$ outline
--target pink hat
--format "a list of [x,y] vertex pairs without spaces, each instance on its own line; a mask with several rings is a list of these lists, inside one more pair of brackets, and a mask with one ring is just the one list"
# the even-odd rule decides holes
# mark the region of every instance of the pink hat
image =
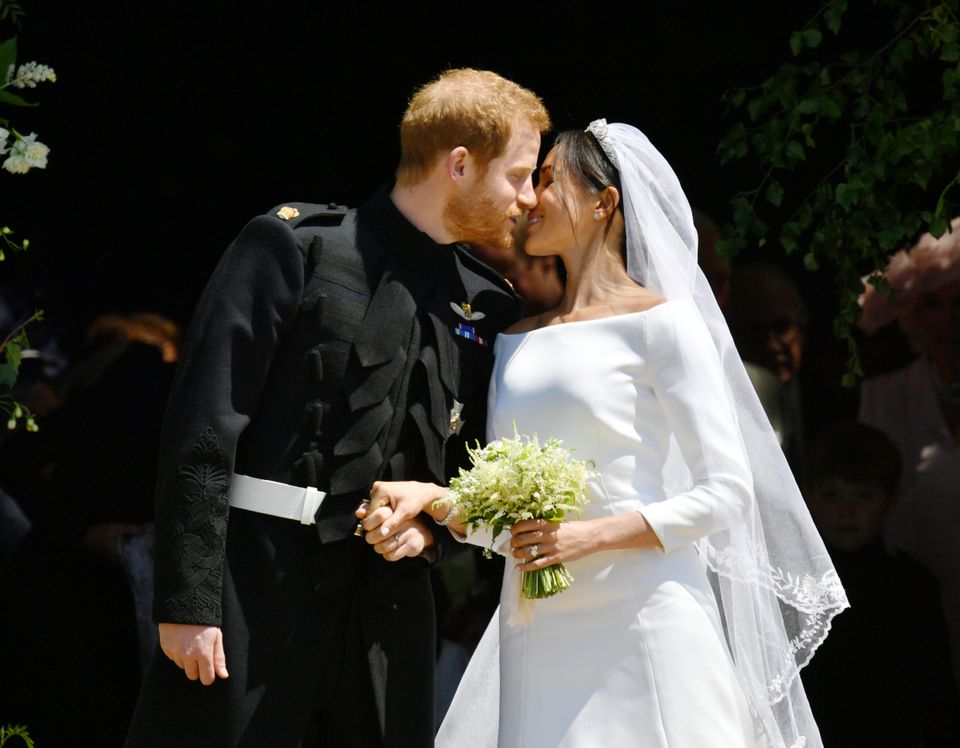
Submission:
[[864,278],[866,289],[858,299],[862,312],[857,325],[868,334],[872,334],[898,317],[901,312],[910,308],[919,295],[960,279],[960,217],[952,219],[950,230],[936,240],[930,233],[925,233],[911,249],[898,251],[891,259],[884,273],[894,293],[893,298],[889,298]]

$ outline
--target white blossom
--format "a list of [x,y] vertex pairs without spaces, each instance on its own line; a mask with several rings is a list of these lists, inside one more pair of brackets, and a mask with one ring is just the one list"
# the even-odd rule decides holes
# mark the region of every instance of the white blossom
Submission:
[[[464,523],[474,530],[482,526],[490,527],[494,541],[500,532],[520,521],[531,519],[559,520],[569,514],[580,514],[588,503],[587,482],[594,474],[594,463],[573,459],[569,450],[563,448],[559,440],[551,438],[542,444],[536,435],[529,437],[518,434],[515,426],[515,437],[495,440],[485,447],[466,448],[473,467],[469,470],[461,469],[458,476],[449,480],[450,493],[437,503],[450,501]],[[524,571],[520,592],[526,600],[549,597],[567,589],[573,579],[561,562],[533,571]]]
[[0,127],[0,155],[3,155],[8,152],[7,142],[6,142],[9,135],[9,131],[4,128]]
[[32,167],[39,168],[46,168],[49,151],[49,147],[40,142],[33,142],[28,145],[25,152],[25,157]]
[[17,88],[35,88],[37,84],[45,81],[56,82],[56,73],[51,67],[34,62],[28,62],[21,65],[14,76],[12,73],[12,65],[8,75],[7,83]]
[[9,155],[2,165],[9,173],[21,174],[26,173],[32,168],[46,168],[49,149],[45,144],[36,141],[36,132],[29,135],[18,137],[11,146]]
[[29,172],[30,166],[24,157],[15,153],[7,157],[3,164],[3,168],[13,174],[23,174]]

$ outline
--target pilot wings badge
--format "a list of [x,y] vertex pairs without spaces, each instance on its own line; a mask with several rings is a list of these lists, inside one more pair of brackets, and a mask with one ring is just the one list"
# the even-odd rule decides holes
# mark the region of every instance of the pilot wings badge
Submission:
[[456,314],[466,321],[478,321],[486,317],[485,313],[473,310],[469,302],[462,302],[458,304],[454,302],[450,302],[450,306]]
[[476,322],[486,317],[485,313],[473,310],[469,302],[463,302],[459,304],[450,301],[450,306],[459,317],[466,322],[458,322],[453,328],[453,332],[457,335],[485,347],[488,346],[488,341],[479,335],[477,328],[467,322]]

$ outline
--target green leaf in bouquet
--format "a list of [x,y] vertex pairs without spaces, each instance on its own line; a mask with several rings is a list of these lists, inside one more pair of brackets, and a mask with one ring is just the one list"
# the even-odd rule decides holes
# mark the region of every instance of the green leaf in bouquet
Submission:
[[[458,507],[460,515],[473,530],[483,526],[491,527],[494,539],[508,527],[527,519],[543,519],[560,521],[570,514],[580,514],[587,502],[586,484],[594,469],[594,463],[573,459],[570,450],[563,448],[561,441],[552,437],[541,443],[536,434],[532,437],[520,436],[515,427],[515,437],[495,440],[482,448],[467,448],[473,468],[461,471],[450,482],[450,497]],[[569,587],[572,577],[562,566],[554,565],[548,568],[524,573],[524,596],[536,598],[551,596]],[[485,549],[484,556],[491,556],[490,549]]]

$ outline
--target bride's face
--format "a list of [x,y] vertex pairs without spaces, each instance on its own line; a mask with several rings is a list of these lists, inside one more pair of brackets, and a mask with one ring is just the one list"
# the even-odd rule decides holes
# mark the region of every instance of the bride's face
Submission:
[[562,166],[556,166],[556,147],[547,154],[539,171],[539,181],[536,189],[537,203],[528,215],[526,237],[524,245],[525,252],[532,256],[566,255],[584,242],[580,240],[585,230],[592,230],[595,224],[592,218],[595,209],[587,192],[573,179],[562,173]]

